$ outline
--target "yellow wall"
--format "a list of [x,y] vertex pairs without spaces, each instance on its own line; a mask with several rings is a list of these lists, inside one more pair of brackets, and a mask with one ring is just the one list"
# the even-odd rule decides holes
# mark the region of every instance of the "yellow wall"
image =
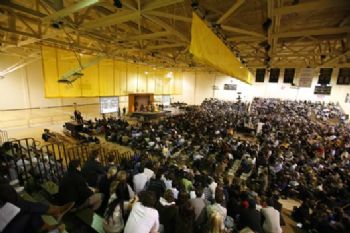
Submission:
[[[42,56],[45,85],[45,97],[49,98],[66,97],[86,97],[109,96],[115,96],[126,95],[129,93],[136,93],[175,94],[182,94],[182,80],[183,76],[182,72],[173,71],[172,78],[166,77],[170,70],[164,69],[155,69],[149,66],[108,59],[102,59],[97,63],[82,70],[83,76],[75,81],[70,85],[57,82],[61,77],[68,72],[79,67],[79,64],[74,52],[50,47],[42,46]],[[83,55],[80,62],[84,65],[96,58],[88,55]]]

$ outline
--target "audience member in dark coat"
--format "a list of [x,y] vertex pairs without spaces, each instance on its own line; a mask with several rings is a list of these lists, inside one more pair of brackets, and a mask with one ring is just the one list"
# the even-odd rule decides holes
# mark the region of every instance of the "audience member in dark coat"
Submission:
[[59,190],[58,197],[62,204],[63,203],[73,201],[75,202],[75,207],[79,208],[90,207],[95,210],[99,208],[101,204],[102,200],[102,194],[95,194],[88,186],[86,181],[80,171],[80,162],[77,160],[73,160],[69,163],[68,171],[64,176],[61,181],[59,185]]
[[257,210],[256,209],[256,203],[252,200],[248,200],[249,204],[249,207],[247,208],[243,208],[240,210],[238,222],[238,229],[240,230],[246,227],[248,227],[255,232],[261,233],[263,232],[261,224],[261,213]]
[[158,204],[157,209],[159,213],[160,222],[164,227],[164,233],[175,233],[176,221],[178,217],[178,208],[176,205],[173,194],[172,190],[168,189],[164,194],[164,198],[162,197],[161,196],[160,201]]
[[190,203],[188,202],[189,198],[189,194],[183,191],[180,191],[179,196],[178,194],[177,204],[179,207],[179,212],[175,227],[175,233],[194,233],[195,223],[195,213],[194,209]]
[[103,176],[100,181],[99,186],[99,190],[103,195],[103,200],[100,210],[99,208],[99,212],[102,216],[103,215],[107,206],[110,196],[110,191],[112,182],[116,179],[117,169],[118,168],[111,166],[113,167],[110,167],[106,175]]
[[94,151],[93,150],[89,158],[84,165],[82,169],[82,173],[89,185],[90,186],[96,188],[98,187],[98,183],[105,173],[105,170],[101,164],[99,160],[99,154],[97,150]]
[[153,191],[156,195],[158,201],[160,197],[163,196],[166,188],[165,184],[161,178],[162,175],[161,172],[157,172],[156,175],[156,177],[151,179],[149,182],[147,189],[149,191]]

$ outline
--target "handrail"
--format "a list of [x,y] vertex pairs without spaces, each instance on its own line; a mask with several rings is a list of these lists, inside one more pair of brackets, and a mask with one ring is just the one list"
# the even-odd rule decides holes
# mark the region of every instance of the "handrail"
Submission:
[[101,165],[107,166],[111,155],[115,163],[121,163],[123,159],[128,161],[132,159],[132,153],[129,151],[122,153],[115,149],[109,149],[104,145],[87,144],[71,146],[70,147],[61,142],[56,142],[43,145],[39,148],[40,144],[33,138],[24,138],[22,139],[15,139],[9,140],[10,150],[10,154],[4,158],[6,158],[5,164],[10,179],[18,179],[22,185],[27,185],[32,178],[37,183],[42,183],[48,181],[59,182],[63,175],[69,162],[74,159],[79,159],[83,164],[87,161],[92,151],[98,150],[100,157]]

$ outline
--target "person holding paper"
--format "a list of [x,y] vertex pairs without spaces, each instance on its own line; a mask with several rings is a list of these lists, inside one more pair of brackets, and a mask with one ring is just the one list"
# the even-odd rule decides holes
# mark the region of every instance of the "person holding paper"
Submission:
[[60,229],[64,228],[64,225],[59,224],[51,226],[43,222],[41,215],[50,215],[56,218],[59,223],[61,218],[73,207],[75,203],[73,202],[60,206],[50,205],[39,203],[27,201],[23,199],[19,196],[15,190],[4,177],[0,176],[0,232],[7,233],[18,233],[42,231],[46,232],[55,229]]

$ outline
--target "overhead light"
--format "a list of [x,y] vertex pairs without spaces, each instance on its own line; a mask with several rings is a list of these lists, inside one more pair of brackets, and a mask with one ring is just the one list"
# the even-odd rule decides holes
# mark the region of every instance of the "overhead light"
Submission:
[[147,71],[143,72],[147,75],[150,73]]
[[299,0],[293,0],[292,5],[296,5],[299,4]]
[[154,70],[156,70],[155,66],[153,69]]
[[54,28],[59,29],[62,27],[63,23],[62,21],[55,21],[50,25]]
[[114,0],[114,6],[116,6],[118,8],[122,8],[122,4],[120,0]]
[[170,73],[167,73],[166,77],[168,78],[172,78],[173,76],[173,72],[168,72]]
[[266,31],[267,32],[270,27],[272,23],[272,20],[269,18],[267,18],[265,22],[264,22],[262,26],[265,32]]
[[191,6],[193,9],[197,9],[199,4],[198,5],[198,1],[196,0],[192,0]]

